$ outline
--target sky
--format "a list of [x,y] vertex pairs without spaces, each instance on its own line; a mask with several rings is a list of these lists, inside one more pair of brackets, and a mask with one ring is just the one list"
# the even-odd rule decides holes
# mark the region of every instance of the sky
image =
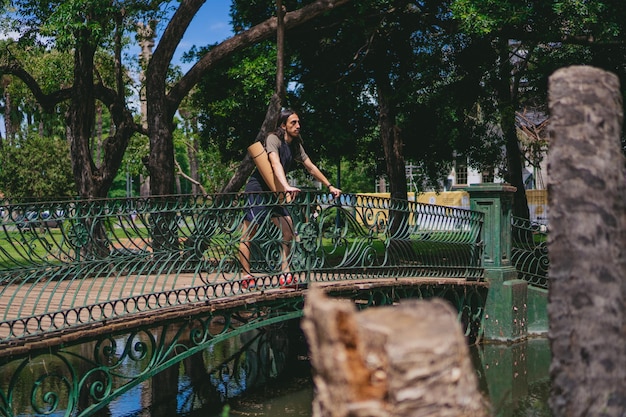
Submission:
[[194,45],[199,46],[204,46],[209,44],[218,43],[232,36],[229,13],[231,4],[231,0],[207,0],[193,19],[183,38],[181,43],[177,49],[174,59],[174,63],[178,63],[185,73],[193,64],[183,64],[179,63],[180,57]]
[[[176,51],[174,59],[174,64],[180,65],[184,73],[193,65],[180,63],[180,57],[194,45],[199,46],[204,46],[225,40],[233,35],[231,28],[229,12],[232,0],[207,0],[193,19]],[[0,40],[9,37],[19,38],[18,34],[14,33],[3,33],[0,33]],[[136,44],[131,47],[131,54],[139,54],[139,48]]]

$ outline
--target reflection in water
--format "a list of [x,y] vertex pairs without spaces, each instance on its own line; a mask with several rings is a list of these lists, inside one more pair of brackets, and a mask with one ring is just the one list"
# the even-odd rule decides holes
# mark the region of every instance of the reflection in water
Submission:
[[[307,346],[297,320],[246,333],[237,338],[231,338],[186,359],[177,365],[172,366],[139,386],[128,391],[94,415],[100,417],[149,417],[176,416],[197,417],[201,416],[216,417],[224,414],[224,403],[230,407],[230,416],[247,415],[280,417],[287,416],[310,416],[313,390],[307,358]],[[472,356],[482,392],[489,397],[494,409],[493,415],[499,417],[533,416],[547,417],[551,415],[548,408],[550,355],[548,341],[542,338],[511,345],[487,344],[471,347]],[[34,393],[59,392],[62,397],[67,380],[61,377],[47,378],[35,382],[32,378],[41,374],[36,368],[43,367],[48,371],[57,366],[61,372],[64,364],[53,355],[45,355],[36,363],[30,363],[19,381],[6,381],[8,373],[0,374],[0,383],[4,388],[9,384],[19,384],[19,389],[13,391],[21,397],[13,399],[14,410],[21,416],[44,415],[47,410],[45,406],[38,410],[32,410],[30,398],[34,386],[38,388]],[[145,364],[140,361],[128,360],[120,364],[124,375],[131,375],[140,371]],[[93,351],[93,343],[75,348],[85,355]],[[45,404],[56,399],[40,398],[37,404]],[[62,416],[65,412],[57,410],[52,416]],[[87,395],[78,402],[86,401],[81,408],[85,409]],[[95,383],[92,388],[99,389]]]
[[493,415],[499,417],[522,416],[545,417],[551,416],[548,405],[549,389],[550,385],[549,376],[549,367],[551,359],[548,340],[544,338],[535,338],[525,341],[510,345],[506,344],[485,344],[471,347],[472,358],[479,378],[480,389],[489,399],[493,409]]

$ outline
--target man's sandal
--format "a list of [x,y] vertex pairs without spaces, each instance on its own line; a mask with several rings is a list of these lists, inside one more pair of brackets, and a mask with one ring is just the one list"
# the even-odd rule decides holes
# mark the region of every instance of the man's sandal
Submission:
[[256,280],[252,275],[248,274],[242,278],[241,285],[242,289],[254,289],[256,286]]
[[279,278],[279,284],[284,288],[295,288],[297,285],[297,277],[295,277],[290,273],[286,273],[288,274],[282,274]]

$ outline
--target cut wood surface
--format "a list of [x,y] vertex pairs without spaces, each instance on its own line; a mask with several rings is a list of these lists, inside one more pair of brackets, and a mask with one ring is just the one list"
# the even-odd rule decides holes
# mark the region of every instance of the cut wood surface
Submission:
[[468,417],[488,415],[486,405],[478,387],[477,377],[471,362],[469,350],[455,311],[446,301],[438,299],[405,301],[396,306],[372,308],[358,313],[350,301],[327,298],[321,289],[314,287],[307,293],[302,326],[309,343],[316,395],[313,405],[313,417],[382,416],[414,417],[427,416],[461,416]]

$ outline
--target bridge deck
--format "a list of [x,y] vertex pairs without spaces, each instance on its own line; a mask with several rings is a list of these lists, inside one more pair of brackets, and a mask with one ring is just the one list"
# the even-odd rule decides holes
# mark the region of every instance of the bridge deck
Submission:
[[[481,230],[484,217],[482,212],[348,194],[336,199],[324,193],[302,193],[287,205],[274,193],[265,193],[257,204],[264,206],[282,204],[292,216],[295,234],[285,234],[269,218],[257,219],[247,230],[255,230],[253,237],[243,233],[245,211],[252,203],[239,195],[197,196],[168,196],[146,199],[117,199],[9,204],[0,207],[9,215],[0,225],[0,352],[6,345],[23,344],[23,340],[40,340],[143,317],[161,316],[164,311],[188,311],[192,306],[218,305],[236,300],[252,303],[260,294],[264,297],[293,292],[280,290],[279,272],[286,264],[303,283],[318,282],[335,288],[373,281],[389,286],[403,285],[414,279],[421,284],[443,282],[453,285],[483,278]],[[242,285],[242,272],[250,268],[258,275],[253,293]],[[26,222],[27,214],[46,221]]]
[[[220,311],[272,300],[301,297],[305,294],[308,284],[302,283],[283,288],[271,285],[271,281],[276,277],[265,277],[270,285],[247,289],[239,288],[234,276],[224,276],[219,282],[202,287],[193,287],[193,283],[198,281],[194,274],[181,274],[177,277],[176,288],[163,286],[163,297],[175,296],[176,292],[167,292],[189,289],[203,293],[210,293],[209,287],[230,286],[235,290],[231,296],[219,296],[185,304],[171,305],[154,310],[130,312],[114,319],[92,322],[85,317],[81,321],[77,315],[77,322],[84,322],[73,328],[64,327],[68,320],[68,316],[76,311],[77,299],[86,306],[94,306],[101,302],[102,294],[109,293],[125,294],[128,301],[147,296],[142,285],[116,285],[113,281],[91,278],[64,283],[55,287],[41,282],[27,287],[22,285],[8,285],[4,292],[14,294],[13,298],[22,298],[21,306],[39,316],[49,320],[50,329],[63,329],[44,333],[34,333],[27,337],[1,344],[0,357],[22,353],[28,351],[118,330],[202,313],[206,311]],[[341,293],[388,287],[444,286],[453,287],[463,286],[486,287],[487,283],[483,281],[471,281],[461,278],[406,277],[347,280],[339,281],[326,281],[324,275],[319,275],[310,282],[331,291]],[[8,308],[10,302],[3,296],[0,300],[0,311],[5,311],[4,323],[0,323],[0,338],[5,339],[10,337],[10,328],[1,324],[13,321],[13,331],[23,323],[19,320],[22,315],[20,311]],[[160,278],[156,276],[142,276],[142,283],[148,285],[156,284]],[[52,305],[59,313],[47,317]],[[159,296],[153,293],[155,303]],[[123,308],[128,308],[126,300]],[[67,294],[74,294],[71,298]]]

